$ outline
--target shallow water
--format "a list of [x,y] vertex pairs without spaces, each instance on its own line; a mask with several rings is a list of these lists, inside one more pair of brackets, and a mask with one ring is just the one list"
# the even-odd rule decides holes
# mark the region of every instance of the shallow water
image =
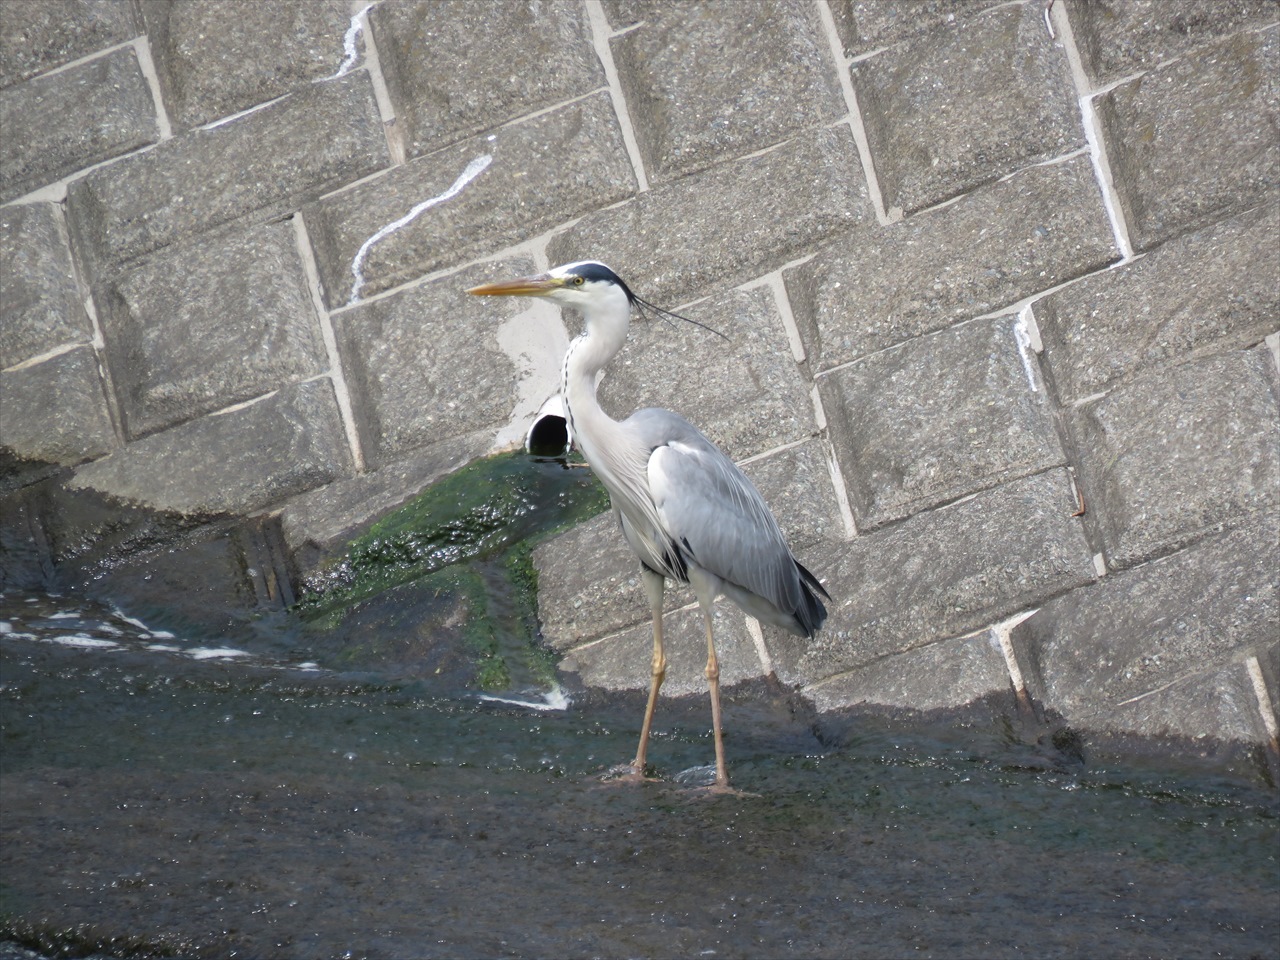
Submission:
[[1277,956],[1280,892],[1277,797],[1256,784],[1186,770],[1073,768],[1044,762],[996,725],[900,729],[867,721],[833,742],[802,708],[760,684],[731,692],[725,709],[730,770],[741,795],[715,796],[676,779],[713,756],[704,698],[662,704],[651,757],[662,780],[638,785],[603,782],[604,771],[633,754],[641,699],[580,694],[562,711],[527,709],[421,681],[379,680],[168,637],[94,606],[10,595],[0,599],[0,720],[3,729],[1,935],[52,955],[302,957],[732,957]]

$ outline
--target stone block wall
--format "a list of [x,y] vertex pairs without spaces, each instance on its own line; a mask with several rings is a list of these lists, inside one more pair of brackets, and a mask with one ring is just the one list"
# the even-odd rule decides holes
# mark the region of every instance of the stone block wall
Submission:
[[[699,423],[758,483],[801,557],[833,594],[828,627],[811,644],[760,628],[726,603],[718,610],[728,682],[774,672],[825,709],[861,704],[930,710],[1023,691],[1082,729],[1276,743],[1280,547],[1280,4],[1273,0],[716,0],[264,1],[32,0],[0,5],[0,537],[6,586],[48,586],[105,540],[138,551],[195,525],[199,551],[241,551],[248,603],[262,599],[262,567],[305,569],[333,544],[462,462],[517,441],[555,384],[573,322],[545,304],[466,298],[467,286],[585,257],[607,261],[645,295],[728,334],[641,320],[601,388],[611,413],[663,404]],[[649,630],[635,566],[607,516],[542,547],[538,554],[544,635],[588,685],[647,685]],[[672,595],[670,693],[701,690],[701,640],[688,593]],[[98,502],[128,504],[111,521]]]

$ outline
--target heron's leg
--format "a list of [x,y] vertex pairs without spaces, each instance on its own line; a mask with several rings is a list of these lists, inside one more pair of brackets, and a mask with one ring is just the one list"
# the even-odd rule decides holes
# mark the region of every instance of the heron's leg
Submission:
[[716,788],[728,787],[727,768],[725,758],[722,733],[719,679],[719,667],[713,635],[711,604],[700,603],[705,624],[708,650],[708,657],[705,674],[709,682],[716,761]]
[[651,611],[654,639],[650,690],[641,730],[637,753],[632,765],[633,773],[639,777],[643,777],[646,763],[648,741],[659,690],[664,679],[667,663],[663,648],[663,609],[664,577],[642,566],[642,580]]

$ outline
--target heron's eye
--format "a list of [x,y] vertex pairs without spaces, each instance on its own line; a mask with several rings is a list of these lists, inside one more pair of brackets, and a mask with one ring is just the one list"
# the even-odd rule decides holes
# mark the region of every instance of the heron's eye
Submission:
[[573,280],[574,285],[581,286],[585,281],[582,276],[575,276]]

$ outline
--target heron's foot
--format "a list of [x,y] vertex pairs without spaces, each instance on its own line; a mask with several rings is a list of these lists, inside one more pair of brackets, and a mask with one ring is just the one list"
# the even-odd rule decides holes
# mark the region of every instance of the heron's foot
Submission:
[[632,763],[617,765],[608,769],[601,775],[600,780],[605,784],[624,783],[631,783],[658,782],[660,778],[647,774],[648,768],[641,768]]
[[718,796],[754,797],[759,795],[733,788],[727,780],[718,780],[716,766],[713,764],[690,768],[681,772],[674,777],[675,781],[682,786],[691,788],[695,796],[710,798]]

